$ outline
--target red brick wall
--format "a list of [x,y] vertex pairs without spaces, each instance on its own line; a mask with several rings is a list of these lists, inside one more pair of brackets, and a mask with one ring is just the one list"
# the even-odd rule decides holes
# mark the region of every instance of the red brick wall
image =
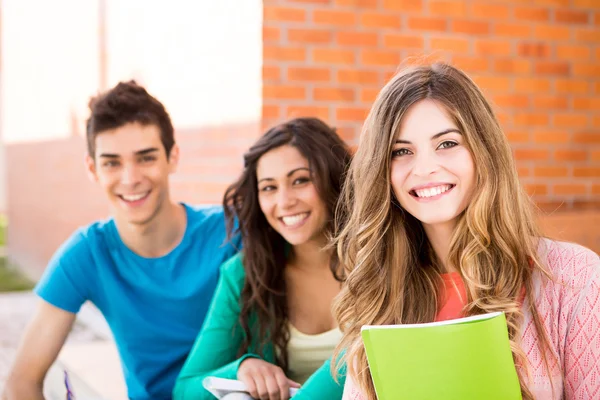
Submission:
[[[76,136],[67,139],[44,142],[13,144],[7,146],[7,184],[9,229],[8,234],[8,248],[10,259],[35,279],[40,276],[47,262],[55,250],[77,227],[107,216],[109,212],[104,196],[99,187],[88,180],[84,167],[85,142],[83,138]],[[238,125],[181,130],[176,131],[176,139],[181,147],[181,160],[178,171],[171,178],[173,199],[196,204],[207,204],[220,203],[224,188],[237,176],[242,166],[241,155],[258,135],[258,122]]]
[[600,211],[600,0],[495,0],[264,0],[263,126],[268,126],[286,118],[303,115],[319,116],[338,128],[344,138],[355,144],[363,121],[377,93],[399,66],[431,60],[444,60],[464,69],[480,86],[492,102],[514,150],[522,182],[541,208],[552,213],[542,213],[542,225],[549,236],[579,242],[600,252]]
[[531,2],[519,0],[476,1],[462,0],[264,0],[264,16],[263,123],[268,125],[285,118],[301,115],[317,115],[339,128],[345,138],[354,142],[370,106],[378,91],[399,65],[418,61],[414,56],[449,61],[462,68],[472,76],[493,103],[504,128],[513,146],[521,177],[528,190],[544,209],[599,209],[600,202],[600,0],[538,0]]

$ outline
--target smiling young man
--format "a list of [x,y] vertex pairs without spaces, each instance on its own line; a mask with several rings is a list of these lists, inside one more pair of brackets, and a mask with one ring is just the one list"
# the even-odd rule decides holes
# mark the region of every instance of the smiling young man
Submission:
[[194,207],[173,202],[170,197],[169,175],[176,170],[179,154],[169,116],[162,104],[133,81],[120,84],[90,102],[91,115],[87,123],[88,152],[86,166],[89,177],[101,186],[112,209],[113,217],[79,229],[55,253],[35,290],[41,299],[38,309],[25,334],[4,393],[6,399],[42,399],[43,380],[49,368],[56,358],[74,322],[81,305],[88,300],[95,304],[105,317],[112,331],[120,356],[130,399],[170,399],[175,380],[201,327],[217,282],[219,265],[236,251],[234,244],[225,244],[225,228],[222,207]]

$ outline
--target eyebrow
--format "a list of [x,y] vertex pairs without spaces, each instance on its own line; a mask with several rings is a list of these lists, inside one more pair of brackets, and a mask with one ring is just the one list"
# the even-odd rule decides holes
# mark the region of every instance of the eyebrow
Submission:
[[[461,135],[463,134],[457,129],[453,128],[449,128],[436,134],[431,137],[431,140],[434,140],[440,137],[449,133],[457,133]],[[398,143],[411,144],[411,142],[406,140],[398,139],[397,139],[395,143]]]
[[[138,156],[143,155],[144,155],[158,151],[159,151],[159,149],[155,147],[144,149],[135,152],[134,155]],[[103,153],[99,155],[99,157],[104,158],[117,158],[122,157],[118,154],[107,153]]]
[[[293,175],[295,173],[301,170],[305,170],[309,172],[310,174],[311,170],[309,168],[305,167],[299,167],[288,172],[286,176],[289,177]],[[268,177],[267,178],[263,178],[258,181],[258,183],[262,182],[263,181],[275,180],[274,178]]]

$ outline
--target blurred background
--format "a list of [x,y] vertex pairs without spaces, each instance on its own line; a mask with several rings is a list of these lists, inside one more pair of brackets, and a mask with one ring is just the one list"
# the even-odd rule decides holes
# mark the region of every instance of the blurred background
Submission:
[[363,121],[378,91],[401,65],[444,60],[464,69],[482,88],[495,109],[514,150],[522,182],[539,207],[541,224],[548,236],[577,242],[600,252],[600,0],[168,0],[86,0],[1,0],[0,131],[0,200],[3,253],[24,277],[13,278],[13,289],[38,278],[52,253],[76,227],[109,214],[101,192],[86,179],[83,167],[85,122],[89,97],[123,80],[136,79],[168,107],[182,151],[181,167],[172,180],[175,199],[193,203],[219,203],[224,189],[242,168],[241,154],[268,126],[295,116],[316,116],[335,126],[347,142],[356,146]]

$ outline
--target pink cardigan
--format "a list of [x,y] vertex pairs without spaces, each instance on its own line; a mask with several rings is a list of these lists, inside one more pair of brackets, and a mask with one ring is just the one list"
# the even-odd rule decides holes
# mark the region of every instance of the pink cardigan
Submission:
[[[548,334],[551,350],[557,357],[560,366],[555,362],[551,364],[551,374],[546,371],[537,345],[538,339],[530,312],[526,311],[523,324],[521,345],[527,357],[531,380],[528,384],[536,399],[545,400],[555,399],[574,400],[585,400],[600,399],[600,257],[590,250],[578,245],[544,239],[540,246],[540,260],[545,263],[555,279],[551,282],[538,275],[534,279],[535,303],[545,329]],[[348,375],[345,386],[343,400],[365,400],[366,398],[353,382],[352,377]],[[550,375],[554,386],[554,397],[552,393]],[[525,303],[524,310],[529,309]]]

